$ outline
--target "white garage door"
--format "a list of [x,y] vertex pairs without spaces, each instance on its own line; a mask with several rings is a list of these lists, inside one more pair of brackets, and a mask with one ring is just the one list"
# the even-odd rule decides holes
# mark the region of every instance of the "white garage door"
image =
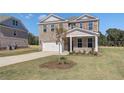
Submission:
[[[59,44],[57,44],[53,42],[54,43],[50,43],[46,42],[48,43],[44,42],[42,43],[43,45],[43,51],[59,51]],[[60,46],[60,50],[62,50],[62,46]]]

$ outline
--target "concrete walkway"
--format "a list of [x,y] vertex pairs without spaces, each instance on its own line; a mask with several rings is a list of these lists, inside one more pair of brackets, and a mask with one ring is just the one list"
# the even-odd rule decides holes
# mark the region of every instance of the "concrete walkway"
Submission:
[[53,55],[58,55],[58,53],[56,52],[34,52],[36,53],[32,53],[20,55],[12,56],[4,57],[0,57],[0,67],[5,66],[12,64],[19,63],[26,61],[27,61],[39,58]]

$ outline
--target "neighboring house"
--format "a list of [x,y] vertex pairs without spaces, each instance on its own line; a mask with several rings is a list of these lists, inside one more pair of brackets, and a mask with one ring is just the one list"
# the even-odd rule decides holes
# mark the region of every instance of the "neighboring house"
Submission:
[[87,52],[92,50],[93,48],[94,50],[94,51],[98,52],[98,45],[99,27],[99,19],[95,17],[88,14],[85,14],[78,17],[72,17],[68,19],[65,19],[56,15],[52,14],[47,15],[49,16],[44,17],[46,18],[40,20],[39,25],[39,38],[40,46],[42,51],[59,51],[59,46],[56,42],[56,28],[59,28],[60,26],[60,25],[65,29],[67,30],[67,34],[66,35],[67,39],[66,42],[63,43],[60,48],[61,52],[66,51],[73,52],[71,51],[80,52],[86,51]]
[[24,47],[28,47],[28,38],[27,40],[28,35],[28,31],[25,27],[23,23],[21,22],[22,21],[14,17],[8,16],[0,16],[0,49],[12,49]]

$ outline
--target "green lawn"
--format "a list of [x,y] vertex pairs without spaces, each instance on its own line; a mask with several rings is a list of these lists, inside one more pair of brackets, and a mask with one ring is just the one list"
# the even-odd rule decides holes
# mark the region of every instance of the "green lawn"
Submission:
[[17,55],[24,54],[28,53],[37,52],[39,51],[38,46],[29,46],[29,48],[22,48],[14,50],[4,50],[0,51],[0,57],[9,56]]
[[55,79],[59,80],[64,79],[74,79],[72,80],[79,79],[77,80],[81,79],[88,80],[86,79],[95,80],[104,80],[109,79],[120,80],[124,79],[124,48],[103,48],[99,50],[102,52],[102,56],[66,56],[69,59],[77,63],[73,68],[67,69],[55,69],[39,68],[39,65],[46,62],[51,61],[57,60],[57,56],[53,56],[42,58],[36,60],[28,61],[30,62],[25,62],[0,68],[0,79],[20,79],[27,79],[25,80],[34,79],[47,79],[51,80]]

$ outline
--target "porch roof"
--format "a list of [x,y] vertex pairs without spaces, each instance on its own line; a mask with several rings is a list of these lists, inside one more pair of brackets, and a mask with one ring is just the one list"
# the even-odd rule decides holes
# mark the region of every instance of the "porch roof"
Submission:
[[68,31],[67,32],[66,38],[67,37],[80,37],[93,36],[99,36],[99,33],[88,30],[79,28],[76,28],[72,29]]

